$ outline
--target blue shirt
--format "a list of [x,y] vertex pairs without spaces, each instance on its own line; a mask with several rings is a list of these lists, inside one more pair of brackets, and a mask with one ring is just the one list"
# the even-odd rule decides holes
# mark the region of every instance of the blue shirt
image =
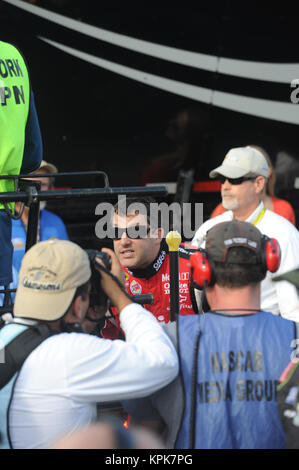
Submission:
[[[52,212],[45,209],[40,211],[40,241],[44,241],[52,238],[56,238],[64,240],[69,240],[65,225],[60,217]],[[19,273],[21,265],[22,260],[25,253],[26,239],[26,231],[24,225],[21,220],[12,220],[12,243],[14,247],[13,258],[13,265]]]

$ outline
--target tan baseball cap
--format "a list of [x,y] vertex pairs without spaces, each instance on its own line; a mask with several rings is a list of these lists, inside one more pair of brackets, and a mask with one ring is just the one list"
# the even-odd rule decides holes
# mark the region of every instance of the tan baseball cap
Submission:
[[70,305],[76,290],[79,286],[87,282],[91,276],[90,262],[87,253],[76,244],[69,241],[55,239],[37,243],[26,252],[22,262],[19,274],[19,283],[16,294],[14,308],[14,316],[49,321],[53,321],[58,319],[64,315]]
[[222,175],[228,178],[239,178],[247,175],[262,176],[266,178],[268,176],[269,168],[268,164],[263,154],[255,148],[248,146],[244,147],[232,148],[226,155],[221,165],[210,172],[209,176],[215,179],[218,175]]
[[47,172],[47,173],[52,174],[57,173],[58,171],[57,167],[53,164],[46,162],[48,161],[42,160],[41,164],[39,168],[36,172],[37,174],[38,170],[42,170],[48,171]]

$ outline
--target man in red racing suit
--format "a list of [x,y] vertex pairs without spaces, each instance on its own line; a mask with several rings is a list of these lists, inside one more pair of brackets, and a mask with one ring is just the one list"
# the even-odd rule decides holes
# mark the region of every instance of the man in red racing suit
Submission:
[[[119,230],[114,240],[114,250],[120,262],[125,273],[127,292],[131,295],[136,295],[152,293],[154,300],[153,304],[144,304],[146,309],[153,313],[159,322],[167,324],[170,320],[170,289],[169,266],[169,255],[168,248],[162,228],[154,228],[150,226],[148,217],[144,214],[129,213],[123,214],[119,212],[116,205],[113,221],[113,226]],[[185,315],[198,313],[191,277],[191,268],[189,264],[189,257],[195,249],[181,244],[179,248],[179,290],[180,314]],[[102,333],[105,338],[115,338],[111,322],[107,321]],[[147,236],[137,238],[131,238],[130,227],[136,235],[136,230],[143,228]],[[128,200],[131,204],[137,200]],[[147,197],[139,201],[147,201]]]
[[[147,304],[143,307],[152,312],[159,322],[168,323],[170,320],[170,290],[169,267],[169,254],[166,242],[164,239],[161,243],[161,248],[158,255],[153,262],[143,269],[132,269],[124,268],[126,280],[126,289],[130,295],[136,295],[152,293],[154,298],[153,305]],[[185,247],[182,243],[179,248],[179,290],[180,314],[185,315],[192,314],[197,312],[193,290],[191,284],[191,275],[189,263],[190,253],[194,251]]]

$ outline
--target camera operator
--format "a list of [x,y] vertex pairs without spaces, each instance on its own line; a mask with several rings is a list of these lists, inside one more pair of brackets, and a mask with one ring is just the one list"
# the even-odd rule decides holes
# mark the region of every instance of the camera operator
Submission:
[[[73,431],[83,424],[88,424],[96,418],[96,403],[145,396],[162,387],[172,380],[179,373],[176,353],[170,341],[154,317],[139,305],[133,303],[105,267],[101,259],[97,257],[97,268],[101,274],[101,287],[118,311],[121,327],[125,333],[127,341],[110,341],[83,333],[82,327],[89,304],[91,270],[88,255],[77,245],[69,241],[51,240],[38,243],[25,253],[22,263],[14,308],[14,318],[0,329],[0,342],[4,348],[5,360],[0,366],[0,431],[3,437],[1,448],[47,448],[60,437]],[[20,341],[34,331],[44,336],[30,351],[28,340]],[[117,259],[111,250],[105,249],[111,258],[111,274],[116,276],[121,271]],[[19,362],[16,368],[15,358]],[[23,354],[23,361],[18,357]],[[5,374],[9,379],[4,381]]]

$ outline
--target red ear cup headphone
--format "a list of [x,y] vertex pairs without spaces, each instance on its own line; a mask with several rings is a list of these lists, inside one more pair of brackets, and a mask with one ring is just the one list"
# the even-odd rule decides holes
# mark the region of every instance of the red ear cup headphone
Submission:
[[193,282],[195,283],[197,288],[201,290],[205,287],[210,286],[214,284],[214,275],[212,266],[210,262],[207,257],[207,253],[203,250],[199,249],[201,250],[194,252],[190,257],[191,270]]
[[280,246],[278,242],[275,238],[270,238],[264,235],[263,234],[262,241],[262,261],[265,271],[269,271],[272,273],[276,272],[279,268],[281,260],[281,253]]
[[[215,278],[213,266],[213,261],[208,259],[208,256],[205,250],[200,249],[191,255],[190,258],[191,269],[193,282],[195,283],[197,288],[202,290],[205,287],[214,285],[215,281]],[[279,244],[277,240],[264,235],[262,236],[261,259],[262,266],[266,274],[267,270],[273,273],[277,271],[280,265],[281,259],[281,252]]]

